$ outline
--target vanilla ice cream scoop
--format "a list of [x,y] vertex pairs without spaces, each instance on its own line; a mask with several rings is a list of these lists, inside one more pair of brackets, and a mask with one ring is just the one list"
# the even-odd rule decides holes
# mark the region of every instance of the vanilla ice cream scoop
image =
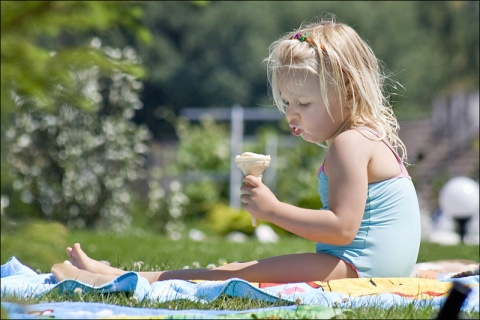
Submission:
[[[266,155],[258,154],[250,152],[245,152],[235,157],[235,162],[238,168],[241,169],[244,175],[252,175],[261,178],[265,168],[269,166],[271,158],[270,155]],[[252,226],[256,226],[257,222],[255,218],[251,215]]]

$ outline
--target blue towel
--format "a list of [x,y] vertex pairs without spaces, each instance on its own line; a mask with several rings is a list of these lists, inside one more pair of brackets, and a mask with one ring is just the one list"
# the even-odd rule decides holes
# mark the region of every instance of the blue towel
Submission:
[[67,302],[45,303],[30,305],[24,305],[13,303],[2,302],[2,307],[4,307],[12,319],[43,319],[47,318],[70,319],[132,318],[137,319],[145,318],[150,319],[154,318],[169,319],[226,319],[230,318],[245,319],[253,319],[257,318],[264,319],[307,319],[311,318],[320,319],[331,319],[336,316],[341,315],[343,311],[321,306],[293,306],[252,309],[242,311],[220,310],[199,310],[195,309],[187,310],[171,310],[152,308],[137,308],[100,303],[84,302]]
[[[192,301],[207,302],[213,301],[224,294],[233,297],[241,297],[266,301],[273,303],[280,300],[292,303],[292,307],[280,307],[276,309],[286,312],[298,310],[296,304],[325,307],[332,308],[350,308],[370,305],[381,306],[386,308],[413,303],[417,305],[431,305],[435,307],[441,307],[446,299],[445,295],[427,299],[418,298],[412,299],[391,292],[361,296],[351,296],[347,294],[336,292],[327,292],[320,288],[314,288],[306,283],[277,284],[260,288],[257,284],[253,284],[243,280],[234,278],[224,281],[195,281],[173,280],[159,281],[152,284],[135,272],[128,272],[116,278],[112,281],[100,287],[93,287],[75,280],[66,280],[56,283],[52,274],[38,274],[12,257],[1,268],[1,295],[15,295],[20,298],[38,297],[52,290],[58,290],[63,294],[80,294],[94,291],[99,293],[120,292],[130,293],[138,300],[148,299],[152,301],[164,302],[179,299],[187,299]],[[36,308],[48,310],[64,310],[59,317],[67,318],[67,311],[76,313],[70,318],[80,318],[81,314],[85,313],[85,318],[99,318],[99,314],[106,316],[133,315],[123,309],[128,307],[110,306],[103,304],[66,302],[61,303],[31,305],[27,308]],[[456,279],[446,279],[438,281],[457,281],[468,285],[472,289],[462,308],[463,311],[479,311],[479,275]],[[154,309],[155,313],[148,309],[131,308],[135,315],[154,316],[165,315],[175,317],[167,312],[159,313],[161,309]],[[10,303],[2,303],[3,307],[13,314],[25,312],[26,307]],[[200,316],[210,317],[228,314],[237,314],[237,311],[224,311],[217,313],[210,311],[194,312]],[[86,313],[99,309],[94,315]]]

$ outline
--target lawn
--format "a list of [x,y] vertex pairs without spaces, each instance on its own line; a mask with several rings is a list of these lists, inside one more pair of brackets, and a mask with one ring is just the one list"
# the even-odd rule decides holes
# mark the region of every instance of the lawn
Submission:
[[[219,265],[227,262],[242,261],[289,253],[310,252],[314,250],[313,242],[290,236],[283,237],[277,244],[262,244],[254,240],[250,240],[244,243],[231,243],[218,236],[208,236],[204,242],[194,242],[186,237],[182,240],[174,241],[166,237],[137,230],[132,230],[123,234],[97,233],[82,231],[68,231],[58,224],[35,223],[21,226],[11,226],[7,233],[2,225],[1,246],[1,263],[4,264],[9,257],[15,256],[23,263],[42,273],[49,272],[51,265],[66,259],[65,246],[79,241],[84,249],[92,258],[109,261],[112,266],[138,271],[170,269],[188,267],[206,267],[210,265]],[[213,302],[205,304],[182,300],[159,303],[148,301],[133,301],[129,296],[115,295],[86,295],[75,298],[79,301],[91,301],[130,306],[162,308],[175,310],[196,309],[221,310],[243,310],[264,307],[272,307],[271,303],[245,299],[224,297]],[[430,307],[420,307],[410,305],[390,308],[374,307],[352,309],[346,315],[348,319],[372,319],[376,318],[399,319],[435,319],[438,310]],[[421,246],[418,262],[445,259],[465,259],[479,261],[479,245],[465,245],[445,246],[424,242]],[[21,302],[32,303],[64,301],[64,297],[54,293],[49,293],[40,298],[34,298]],[[463,318],[479,319],[479,313],[462,313]],[[2,301],[15,301],[14,297],[2,297]],[[283,304],[278,302],[272,306],[279,306]]]

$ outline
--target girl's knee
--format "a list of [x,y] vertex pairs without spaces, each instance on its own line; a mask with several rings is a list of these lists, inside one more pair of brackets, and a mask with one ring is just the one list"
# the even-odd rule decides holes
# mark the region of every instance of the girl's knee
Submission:
[[230,263],[214,268],[214,270],[220,270],[235,271],[241,269],[240,263],[238,262],[233,262],[231,263]]

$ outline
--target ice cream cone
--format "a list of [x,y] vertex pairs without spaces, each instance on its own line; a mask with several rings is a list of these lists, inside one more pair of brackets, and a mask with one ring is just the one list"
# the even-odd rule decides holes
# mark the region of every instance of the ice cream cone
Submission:
[[[236,155],[235,161],[238,168],[241,169],[244,175],[252,175],[260,178],[261,180],[265,168],[269,166],[271,157],[268,155],[263,155],[249,152],[245,152],[240,155]],[[257,221],[255,217],[251,216],[252,226],[257,226]]]

